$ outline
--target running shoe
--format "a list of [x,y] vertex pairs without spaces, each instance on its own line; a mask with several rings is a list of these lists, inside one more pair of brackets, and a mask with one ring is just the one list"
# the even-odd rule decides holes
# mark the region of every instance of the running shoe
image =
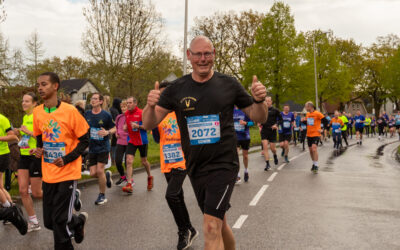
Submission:
[[189,248],[191,244],[190,238],[191,236],[191,231],[189,230],[184,230],[186,231],[178,232],[179,240],[178,238],[178,242],[177,249],[180,250],[184,250]]
[[191,233],[190,238],[190,245],[192,245],[193,241],[199,236],[199,232],[194,228],[193,227],[189,229]]
[[360,145],[362,145],[362,141],[360,139]]
[[269,163],[266,163],[266,166],[264,170],[267,171],[268,171],[272,168],[271,167]]
[[313,163],[311,170],[309,171],[314,171],[315,167],[315,165]]
[[133,192],[133,188],[131,183],[127,183],[126,186],[125,185],[122,189],[123,192],[129,193],[127,194],[132,194]]
[[107,201],[106,196],[105,198],[105,194],[100,193],[98,196],[98,197],[95,202],[95,205],[101,205],[106,203]]
[[278,165],[278,160],[277,155],[274,155],[274,164],[277,165]]
[[79,244],[80,243],[84,240],[84,233],[85,235],[84,228],[86,223],[88,219],[88,213],[84,212],[83,212],[78,215],[78,216],[82,221],[82,222],[75,230],[74,236],[75,242]]
[[21,235],[25,235],[26,234],[28,229],[28,225],[27,221],[24,216],[22,211],[21,208],[16,205],[13,206],[6,209],[8,210],[8,215],[6,219],[12,223],[18,230]]
[[149,176],[148,179],[147,191],[148,190],[152,190],[153,186],[153,176]]
[[74,208],[76,211],[80,211],[81,207],[82,207],[82,203],[80,199],[80,197],[81,193],[79,189],[76,189],[75,194]]
[[112,172],[109,170],[107,170],[105,174],[106,176],[106,184],[108,188],[111,188],[113,182],[112,179]]
[[32,223],[34,222],[29,222],[28,224],[28,228],[27,232],[37,231],[41,229],[40,225],[38,224]]
[[249,178],[249,176],[248,172],[245,172],[244,175],[244,181],[247,182],[248,182]]
[[286,163],[290,163],[289,162],[288,156],[285,156],[284,158]]
[[283,150],[282,148],[281,156],[283,157],[285,152],[284,148]]
[[117,181],[115,185],[119,186],[122,185],[127,182],[126,177],[125,176],[121,176],[119,180]]
[[318,168],[319,170],[318,166],[315,166],[313,171],[315,175],[316,174],[318,173]]
[[238,176],[236,180],[235,184],[241,184],[241,178]]

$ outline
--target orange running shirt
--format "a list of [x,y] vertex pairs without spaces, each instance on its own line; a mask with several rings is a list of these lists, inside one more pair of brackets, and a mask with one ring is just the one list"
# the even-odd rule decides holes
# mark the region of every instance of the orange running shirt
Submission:
[[307,137],[320,137],[321,135],[320,131],[321,127],[321,121],[324,117],[324,115],[318,111],[312,111],[314,112],[309,112],[306,114],[307,124]]
[[170,112],[163,120],[158,126],[158,130],[160,135],[160,157],[161,173],[169,173],[172,169],[179,168],[186,169],[184,155],[182,150],[181,141],[181,137],[179,128],[177,123],[176,116],[175,112]]
[[51,183],[57,183],[72,180],[77,180],[81,178],[81,169],[82,159],[80,156],[74,161],[62,167],[58,167],[52,163],[55,159],[66,155],[76,148],[79,141],[78,138],[84,135],[88,132],[89,126],[84,118],[75,107],[62,101],[58,108],[54,112],[48,113],[44,110],[44,106],[43,104],[35,108],[33,112],[34,116],[33,123],[33,132],[34,136],[42,135],[43,144],[42,169],[42,178],[44,182]]

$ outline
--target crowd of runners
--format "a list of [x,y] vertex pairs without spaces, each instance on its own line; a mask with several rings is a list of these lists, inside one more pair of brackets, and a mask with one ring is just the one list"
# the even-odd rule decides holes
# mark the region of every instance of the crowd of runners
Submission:
[[[184,200],[183,183],[188,174],[199,206],[203,214],[204,249],[235,249],[235,239],[226,219],[226,212],[230,207],[230,198],[235,184],[241,184],[240,164],[238,155],[241,149],[244,169],[243,176],[245,183],[251,179],[248,171],[251,127],[258,126],[262,143],[262,154],[265,159],[265,172],[273,167],[279,164],[277,144],[279,140],[280,155],[284,162],[289,163],[289,144],[300,145],[304,151],[308,145],[312,163],[311,171],[318,173],[318,146],[331,137],[334,143],[334,149],[338,151],[349,144],[348,139],[356,138],[357,144],[362,145],[363,136],[394,137],[398,133],[400,138],[400,112],[389,117],[384,111],[377,120],[373,115],[364,117],[359,110],[354,115],[336,110],[331,116],[318,112],[312,102],[306,102],[303,112],[290,112],[290,105],[284,105],[282,111],[273,106],[272,98],[267,95],[266,89],[254,75],[250,95],[235,78],[213,71],[215,51],[211,42],[207,37],[199,36],[192,40],[187,55],[193,67],[193,72],[172,82],[156,82],[153,90],[149,93],[146,106],[143,110],[139,108],[137,98],[130,96],[123,100],[115,98],[111,109],[107,107],[104,96],[100,93],[92,94],[90,101],[90,108],[86,111],[79,106],[75,107],[58,99],[60,80],[56,73],[48,72],[41,74],[37,80],[37,91],[44,103],[39,105],[38,97],[33,93],[26,93],[22,98],[22,107],[26,114],[19,128],[13,128],[8,119],[0,114],[0,218],[5,224],[12,223],[22,235],[41,229],[31,196],[43,199],[43,223],[46,228],[53,231],[55,249],[73,249],[72,238],[77,243],[84,241],[84,228],[89,214],[80,211],[82,206],[77,181],[81,178],[82,166],[87,166],[91,176],[98,179],[99,195],[93,198],[95,206],[107,203],[106,189],[113,186],[112,173],[105,168],[113,160],[120,176],[115,185],[121,187],[121,192],[132,194],[134,189],[133,163],[137,150],[147,174],[147,189],[152,191],[154,180],[147,157],[150,130],[155,142],[160,144],[160,168],[167,182],[166,199],[178,229],[178,240],[177,249],[187,249],[200,234],[193,226]],[[28,218],[26,219],[20,207],[13,202],[3,183],[3,174],[7,171],[10,160],[10,143],[17,141],[20,155],[17,173],[20,196]]]

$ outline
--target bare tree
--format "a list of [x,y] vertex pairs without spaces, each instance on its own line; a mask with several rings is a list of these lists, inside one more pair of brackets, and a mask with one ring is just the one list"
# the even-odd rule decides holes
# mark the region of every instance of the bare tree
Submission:
[[5,0],[0,0],[0,23],[4,22],[6,18],[6,16],[7,16],[4,8],[4,4]]
[[25,41],[28,52],[28,56],[27,57],[28,61],[30,61],[35,71],[35,80],[38,76],[38,64],[40,63],[41,59],[44,55],[45,51],[43,48],[43,43],[39,40],[39,35],[36,29],[31,34],[29,38]]

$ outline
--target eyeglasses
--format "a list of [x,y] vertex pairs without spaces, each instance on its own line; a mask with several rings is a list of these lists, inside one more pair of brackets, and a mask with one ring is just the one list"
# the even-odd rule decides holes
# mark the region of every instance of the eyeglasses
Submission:
[[196,59],[197,60],[202,58],[204,54],[204,56],[207,60],[208,59],[212,58],[214,56],[214,52],[207,52],[201,53],[203,52],[194,53],[193,51],[189,50],[194,59]]

